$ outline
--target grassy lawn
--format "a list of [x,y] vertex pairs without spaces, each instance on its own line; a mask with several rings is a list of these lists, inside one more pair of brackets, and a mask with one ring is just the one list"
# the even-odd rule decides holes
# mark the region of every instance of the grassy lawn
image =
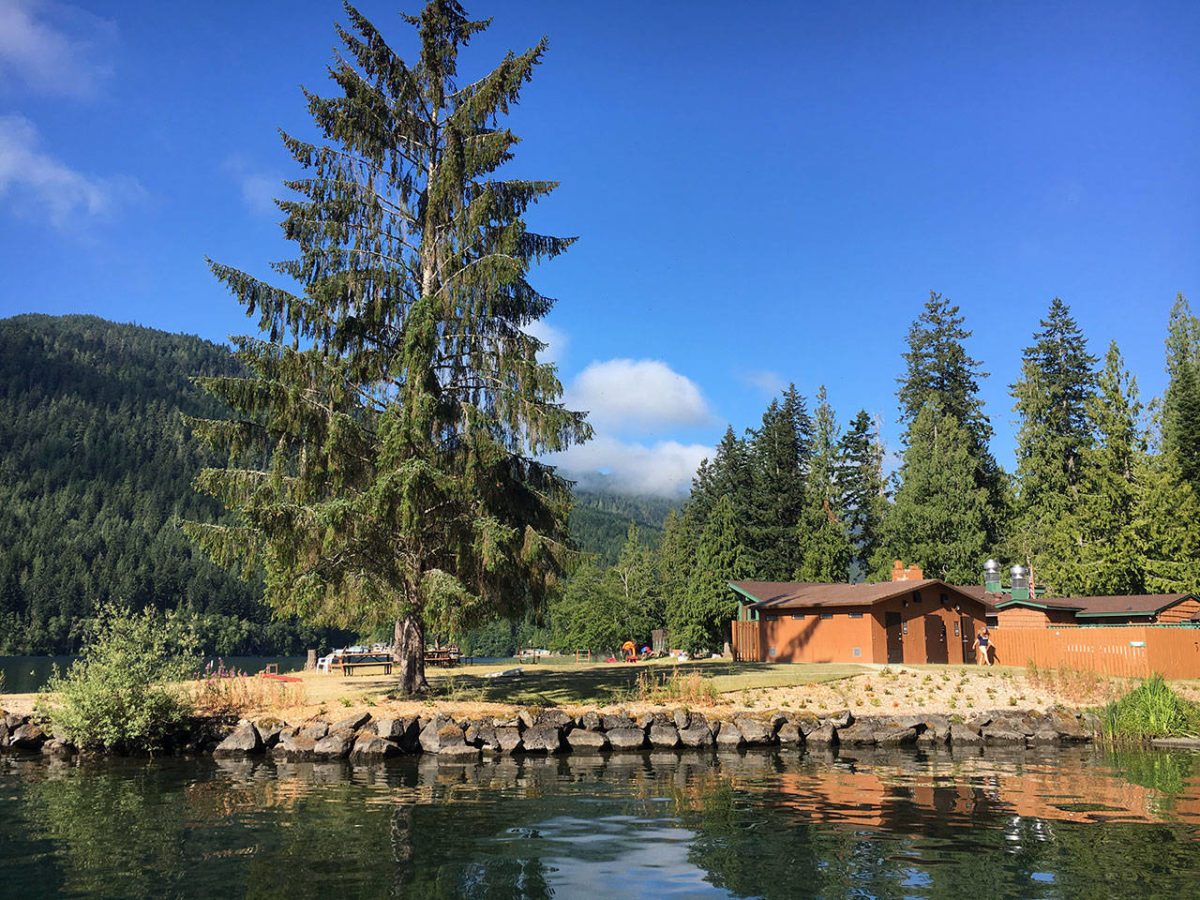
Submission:
[[[544,706],[569,705],[606,705],[643,699],[644,686],[655,686],[669,681],[673,676],[686,677],[695,671],[718,694],[763,688],[801,685],[839,680],[866,671],[857,665],[826,665],[735,663],[724,660],[706,660],[677,664],[667,660],[633,664],[614,663],[585,665],[548,663],[524,664],[505,667],[489,666],[469,666],[453,671],[432,670],[428,673],[435,696],[442,699],[479,701]],[[487,672],[520,667],[522,674],[493,678],[483,677]]]

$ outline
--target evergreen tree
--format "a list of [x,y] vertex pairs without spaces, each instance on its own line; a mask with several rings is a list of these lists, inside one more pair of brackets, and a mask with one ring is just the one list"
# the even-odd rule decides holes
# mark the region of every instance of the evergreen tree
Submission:
[[806,401],[792,384],[783,395],[783,403],[773,400],[763,416],[761,427],[753,436],[749,457],[752,468],[752,493],[745,516],[752,523],[747,541],[749,552],[747,563],[753,563],[756,576],[764,580],[784,580],[791,578],[800,564],[802,555],[797,537],[797,528],[804,519],[806,493],[805,480],[811,454],[812,421],[808,413]]
[[1183,475],[1175,451],[1167,450],[1160,454],[1143,456],[1135,476],[1140,486],[1133,514],[1142,576],[1142,589],[1148,593],[1197,592],[1200,588],[1200,530],[1195,526],[1200,519],[1200,497]]
[[1091,446],[1091,435],[1085,407],[1095,388],[1094,357],[1087,353],[1086,342],[1064,301],[1055,297],[1039,332],[1034,333],[1035,343],[1024,351],[1021,379],[1010,387],[1020,419],[1017,455],[1018,502],[1014,519],[1015,549],[1039,580],[1069,559],[1072,549],[1064,524],[1079,501],[1080,458]]
[[1192,314],[1187,299],[1179,293],[1170,313],[1167,341],[1167,369],[1169,380],[1164,399],[1162,413],[1163,449],[1174,454],[1182,476],[1196,491],[1200,493],[1200,319]]
[[882,468],[884,452],[872,419],[865,410],[860,410],[840,442],[837,481],[848,534],[853,548],[851,563],[853,577],[862,578],[870,572],[880,547],[882,526],[888,507],[886,484]]
[[737,610],[737,603],[727,582],[746,577],[743,550],[737,541],[736,519],[732,503],[727,496],[717,501],[700,534],[686,595],[668,610],[668,625],[673,640],[689,652],[695,654],[721,648]]
[[943,414],[955,418],[970,436],[975,451],[985,453],[993,432],[978,395],[978,379],[988,376],[981,369],[981,363],[967,355],[964,343],[973,334],[964,327],[965,319],[959,312],[959,307],[932,290],[923,312],[911,326],[907,338],[908,349],[903,355],[907,369],[899,382],[900,423],[911,425],[930,402],[935,402]]
[[899,380],[900,421],[909,425],[902,442],[907,446],[911,441],[912,429],[918,416],[931,403],[936,405],[940,416],[949,416],[958,423],[966,437],[968,453],[976,487],[983,490],[987,498],[984,511],[984,525],[989,547],[999,539],[1006,513],[1005,476],[989,450],[992,429],[979,396],[978,379],[987,376],[981,369],[981,363],[967,355],[964,342],[973,334],[964,327],[965,320],[958,307],[932,290],[923,312],[912,325],[907,336],[908,351],[903,354],[906,366],[905,374]]
[[931,401],[911,424],[894,504],[884,524],[883,547],[890,556],[922,567],[927,575],[960,584],[974,584],[988,545],[988,491],[977,484],[977,462],[972,452],[971,436],[955,416],[943,412],[936,401]]
[[1143,585],[1142,564],[1135,527],[1135,507],[1140,486],[1135,477],[1146,451],[1136,380],[1128,372],[1115,341],[1110,344],[1095,394],[1086,400],[1087,427],[1093,439],[1079,454],[1077,502],[1059,511],[1058,526],[1071,540],[1062,542],[1064,552],[1042,565],[1042,580],[1058,595],[1095,595],[1140,593]]
[[285,135],[285,144],[310,177],[288,184],[304,199],[282,202],[285,235],[298,244],[299,257],[275,267],[305,287],[299,296],[219,264],[212,269],[258,319],[267,339],[239,338],[237,351],[256,378],[204,380],[240,414],[238,421],[202,423],[203,435],[230,454],[230,468],[205,472],[198,484],[241,515],[238,529],[191,524],[188,531],[219,563],[262,561],[269,604],[308,619],[364,627],[391,623],[402,691],[424,688],[424,629],[461,631],[494,615],[514,616],[553,589],[561,569],[569,493],[566,483],[536,458],[590,436],[582,414],[562,409],[555,369],[535,359],[543,345],[523,330],[552,307],[526,280],[531,263],[563,252],[572,241],[531,233],[521,218],[528,206],[554,189],[552,182],[496,179],[495,173],[511,156],[517,137],[498,125],[547,49],[544,40],[467,85],[457,84],[458,51],[488,24],[469,20],[456,0],[430,0],[420,15],[403,17],[417,31],[421,53],[412,66],[395,54],[372,24],[347,5],[351,29],[337,29],[347,52],[330,70],[341,95],[328,99],[306,92],[310,115],[328,143],[316,145]]
[[835,413],[828,401],[825,386],[820,386],[814,420],[813,450],[811,454],[805,488],[806,503],[803,517],[796,530],[801,560],[792,577],[802,581],[841,582],[848,580],[853,549],[844,519],[837,476],[841,466],[839,458],[839,436]]

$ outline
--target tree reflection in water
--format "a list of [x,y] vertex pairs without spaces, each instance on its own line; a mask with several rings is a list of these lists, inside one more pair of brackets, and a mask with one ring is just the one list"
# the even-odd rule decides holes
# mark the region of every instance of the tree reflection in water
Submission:
[[1191,754],[1115,755],[1081,749],[1041,757],[964,754],[817,757],[777,754],[648,754],[491,760],[480,765],[445,764],[430,756],[376,766],[207,760],[109,761],[55,769],[32,764],[0,768],[0,884],[10,891],[105,897],[182,896],[305,897],[309,896],[502,897],[694,895],[784,897],[999,897],[1188,896],[1200,880],[1200,791]]

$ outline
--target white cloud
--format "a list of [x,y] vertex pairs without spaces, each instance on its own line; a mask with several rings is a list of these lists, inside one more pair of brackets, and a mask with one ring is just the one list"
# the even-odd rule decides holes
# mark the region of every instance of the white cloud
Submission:
[[544,362],[550,362],[560,366],[565,359],[568,342],[568,337],[564,332],[542,320],[535,320],[527,325],[524,330],[527,333],[547,345],[538,355],[539,361]]
[[280,212],[274,201],[283,189],[281,176],[255,166],[241,154],[232,154],[223,162],[222,169],[232,177],[240,189],[243,201],[250,211],[259,215],[274,214]]
[[614,359],[591,364],[578,375],[566,395],[568,408],[588,410],[590,423],[598,430],[626,433],[647,433],[665,426],[703,425],[711,423],[712,417],[707,404],[696,384],[658,360]]
[[123,206],[142,198],[144,191],[135,179],[124,177],[97,177],[78,172],[41,150],[38,132],[32,122],[20,115],[0,116],[0,197],[10,198],[12,208],[28,218],[46,220],[60,229],[69,230],[81,217],[102,218],[111,215]]
[[37,92],[78,97],[92,97],[113,72],[110,60],[118,32],[114,23],[77,7],[45,0],[0,0],[0,85],[7,85],[16,79]]
[[637,443],[628,443],[612,436],[599,434],[589,442],[549,456],[546,461],[559,467],[567,477],[579,482],[581,487],[670,497],[686,495],[697,468],[702,460],[713,456],[713,448],[696,444],[686,445],[673,441],[662,441],[649,446]]

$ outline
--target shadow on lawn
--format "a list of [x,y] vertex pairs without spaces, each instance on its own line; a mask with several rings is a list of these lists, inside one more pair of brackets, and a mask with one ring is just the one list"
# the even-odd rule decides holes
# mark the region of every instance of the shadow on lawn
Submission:
[[749,663],[722,662],[713,664],[645,665],[617,663],[574,670],[546,669],[539,671],[536,665],[522,665],[522,674],[495,678],[449,673],[430,681],[433,697],[437,699],[466,700],[545,706],[580,704],[607,704],[642,699],[637,696],[639,675],[645,675],[652,685],[662,684],[675,675],[685,676],[696,670],[704,676],[731,676],[753,671],[757,664]]

